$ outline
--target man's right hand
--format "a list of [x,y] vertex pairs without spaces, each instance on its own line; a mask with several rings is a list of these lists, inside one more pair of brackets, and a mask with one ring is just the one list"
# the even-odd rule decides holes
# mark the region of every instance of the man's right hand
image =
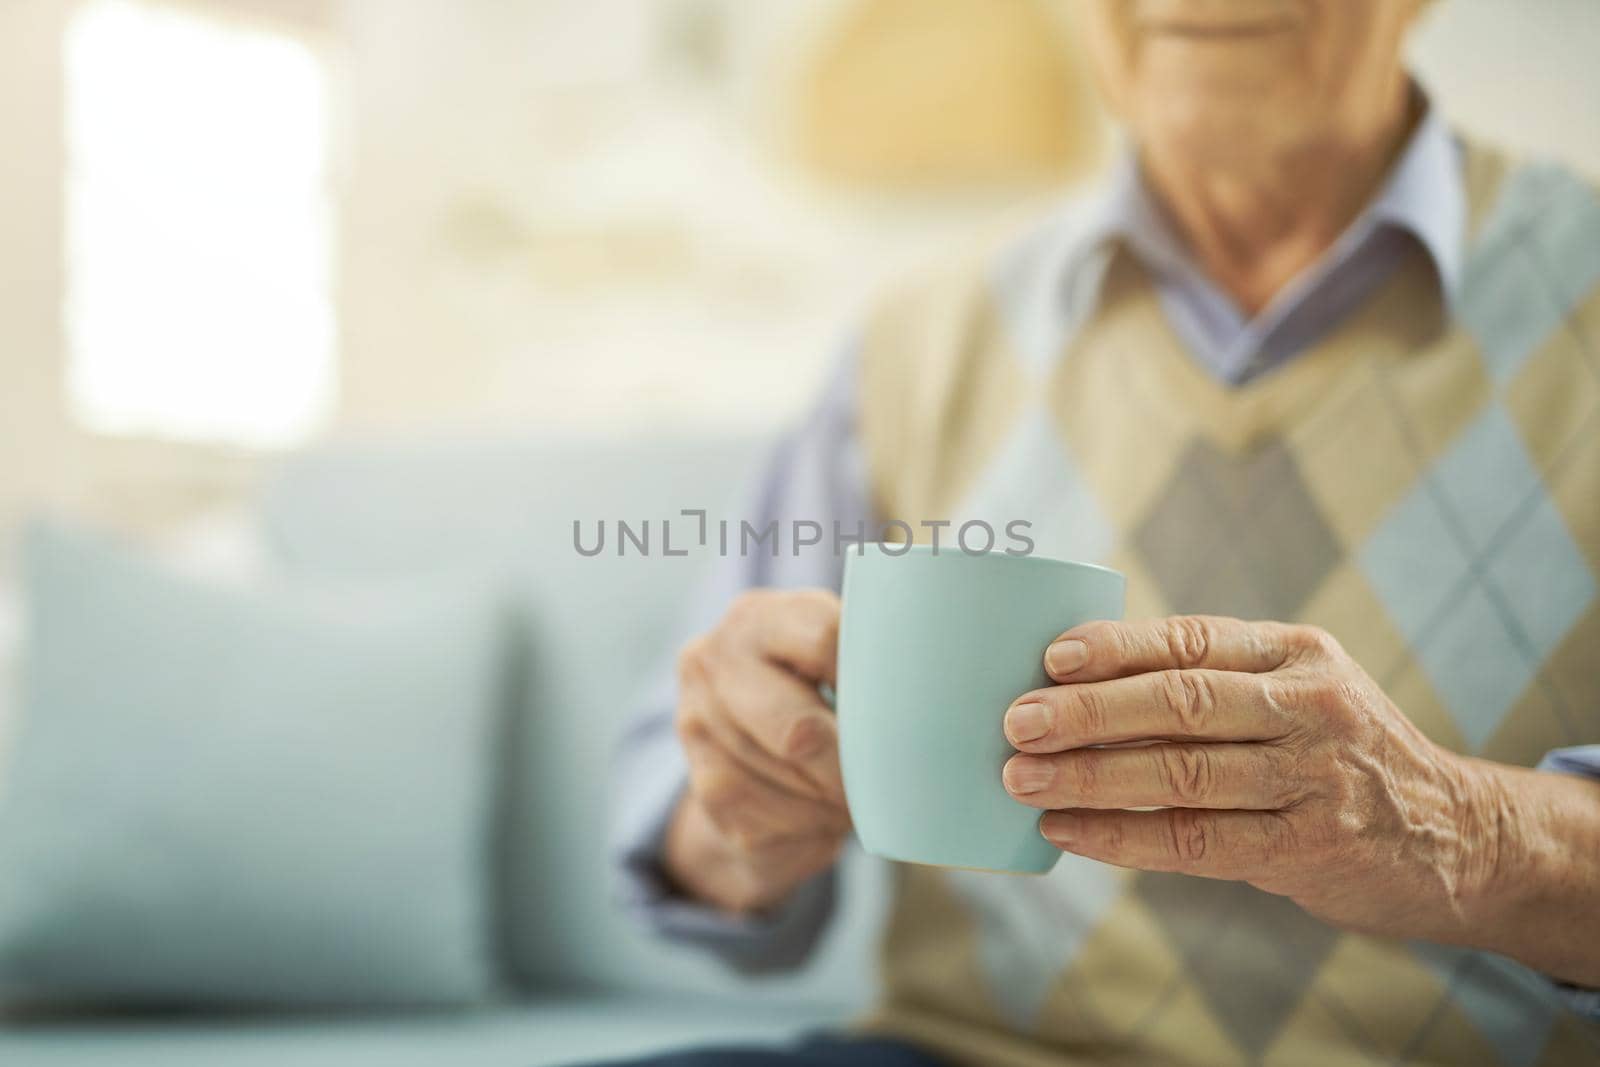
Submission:
[[714,629],[692,641],[680,654],[676,728],[690,768],[689,786],[674,815],[665,843],[664,862],[668,876],[688,895],[734,913],[756,913],[780,903],[795,887],[834,864],[850,827],[841,778],[835,716],[818,694],[818,682],[835,682],[840,600],[828,590],[754,590],[741,594]]

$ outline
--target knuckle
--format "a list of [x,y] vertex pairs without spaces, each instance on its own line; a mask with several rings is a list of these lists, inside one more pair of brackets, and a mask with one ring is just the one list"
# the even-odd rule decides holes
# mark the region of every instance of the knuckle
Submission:
[[740,820],[736,820],[721,828],[724,837],[737,851],[748,853],[757,851],[764,842],[764,835],[756,828]]
[[674,731],[681,745],[686,749],[690,749],[710,739],[710,728],[703,718],[698,712],[690,710],[681,710],[674,720]]
[[1297,625],[1292,629],[1291,644],[1306,656],[1333,658],[1343,654],[1342,647],[1334,636],[1323,628],[1311,625]]
[[1338,701],[1337,687],[1331,679],[1319,675],[1304,682],[1300,688],[1300,702],[1306,709],[1323,716],[1334,710]]
[[1101,796],[1103,789],[1103,768],[1098,758],[1092,753],[1087,753],[1082,757],[1068,762],[1072,794],[1081,801],[1084,806],[1094,807]]
[[1298,680],[1278,675],[1267,675],[1260,678],[1260,702],[1263,716],[1269,729],[1286,743],[1304,744],[1310,737],[1307,727],[1309,706],[1304,685]]
[[1092,687],[1075,687],[1071,693],[1072,711],[1070,719],[1074,720],[1076,729],[1082,737],[1092,738],[1105,736],[1109,725],[1109,718],[1102,695]]
[[710,795],[701,795],[700,802],[702,809],[722,838],[740,852],[754,852],[770,841],[770,832],[752,812],[750,801],[743,788]]
[[1272,750],[1273,777],[1268,798],[1274,808],[1281,809],[1289,808],[1300,802],[1307,792],[1306,770],[1300,757],[1280,750]]
[[800,590],[792,594],[797,601],[814,605],[819,615],[830,617],[836,623],[841,611],[842,603],[840,597],[833,590],[820,589],[812,589]]
[[1189,670],[1169,670],[1161,673],[1160,692],[1168,710],[1175,719],[1184,733],[1197,736],[1203,732],[1214,711],[1215,697],[1213,685],[1207,677]]
[[1113,855],[1119,855],[1124,852],[1126,845],[1126,832],[1119,820],[1111,820],[1102,831],[1102,845],[1107,853]]
[[1299,684],[1279,673],[1259,676],[1259,690],[1262,707],[1268,716],[1282,723],[1293,723],[1300,713],[1302,692]]
[[769,596],[768,591],[763,589],[748,589],[738,593],[730,603],[724,618],[728,624],[737,628],[748,626],[764,613]]
[[1354,805],[1346,805],[1318,828],[1317,840],[1324,848],[1336,848],[1339,842],[1364,839],[1373,829],[1373,820],[1368,814]]
[[838,642],[838,616],[816,616],[809,625],[806,641],[807,651],[819,660],[824,660],[833,654]]
[[1195,864],[1204,860],[1212,846],[1210,831],[1205,821],[1194,813],[1183,809],[1171,809],[1169,815],[1169,827],[1172,853],[1184,863]]
[[1262,860],[1267,864],[1277,864],[1298,857],[1297,836],[1290,820],[1280,815],[1273,814],[1265,821],[1261,845],[1262,849]]
[[1306,685],[1305,702],[1318,719],[1317,725],[1324,727],[1332,726],[1337,727],[1344,723],[1358,705],[1359,698],[1343,680],[1330,676],[1319,676]]
[[1294,658],[1298,649],[1298,640],[1294,633],[1300,628],[1299,624],[1288,624],[1280,622],[1265,622],[1247,628],[1247,636],[1251,644],[1253,654],[1262,661],[1272,662],[1279,667]]
[[1210,755],[1202,748],[1191,746],[1169,745],[1159,761],[1168,787],[1175,798],[1181,803],[1192,805],[1205,801],[1212,794],[1214,786],[1214,767]]
[[676,662],[678,676],[680,683],[685,682],[704,672],[709,656],[709,639],[702,634],[690,640],[679,651]]
[[816,754],[827,742],[827,730],[825,724],[818,716],[803,715],[794,718],[783,729],[781,741],[781,756],[791,760],[801,760]]
[[1336,708],[1347,716],[1353,719],[1357,718],[1371,707],[1371,694],[1359,681],[1346,677],[1337,677],[1331,685],[1332,695]]
[[720,826],[733,821],[731,817],[743,809],[744,784],[738,774],[725,767],[701,767],[695,776],[694,789],[699,800],[707,813]]
[[1174,670],[1162,671],[1157,680],[1157,696],[1165,710],[1179,719],[1186,719],[1188,714],[1189,692],[1181,672]]
[[1168,619],[1165,629],[1165,636],[1171,661],[1181,668],[1191,668],[1203,664],[1209,657],[1212,642],[1210,625],[1204,618],[1196,616],[1173,616]]

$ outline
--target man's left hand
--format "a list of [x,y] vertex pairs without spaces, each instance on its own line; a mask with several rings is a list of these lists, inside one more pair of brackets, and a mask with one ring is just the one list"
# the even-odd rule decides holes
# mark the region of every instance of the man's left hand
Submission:
[[1040,830],[1062,850],[1127,867],[1238,880],[1291,898],[1310,913],[1342,927],[1395,936],[1455,939],[1472,899],[1490,877],[1498,847],[1495,805],[1471,762],[1429,741],[1327,632],[1311,627],[1197,616],[1127,623],[1093,622],[1063,633],[1046,652],[1046,667],[1057,685],[1020,696],[1006,712],[1005,732],[1019,753],[1006,763],[1002,779],[1016,800],[1046,810]]

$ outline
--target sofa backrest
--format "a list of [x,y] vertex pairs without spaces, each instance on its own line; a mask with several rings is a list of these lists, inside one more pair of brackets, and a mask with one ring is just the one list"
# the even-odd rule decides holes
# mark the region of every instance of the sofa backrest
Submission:
[[[617,907],[608,861],[607,801],[614,788],[609,759],[617,734],[634,712],[649,674],[667,665],[688,593],[710,558],[695,551],[682,558],[632,553],[617,557],[613,522],[659,521],[689,507],[727,513],[767,449],[762,441],[745,438],[648,437],[625,441],[565,437],[511,440],[351,441],[327,445],[286,461],[264,495],[261,521],[273,561],[292,576],[338,579],[393,576],[455,568],[501,572],[522,620],[525,681],[510,720],[500,833],[503,940],[512,977],[520,986],[655,989],[779,997],[854,1005],[869,993],[871,944],[882,874],[860,860],[847,874],[842,915],[805,973],[761,984],[737,981],[700,956],[651,941]],[[573,549],[573,521],[582,521],[586,545],[592,545],[596,519],[608,523],[607,552],[588,559]]]

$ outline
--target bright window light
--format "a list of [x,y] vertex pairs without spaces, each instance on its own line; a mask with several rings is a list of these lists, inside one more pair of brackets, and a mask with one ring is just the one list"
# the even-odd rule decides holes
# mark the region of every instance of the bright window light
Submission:
[[64,310],[69,350],[67,392],[75,420],[93,432],[261,447],[289,446],[313,433],[332,407],[336,383],[330,205],[327,177],[328,107],[324,71],[312,49],[294,38],[139,0],[90,0],[74,15],[66,34],[67,288]]

